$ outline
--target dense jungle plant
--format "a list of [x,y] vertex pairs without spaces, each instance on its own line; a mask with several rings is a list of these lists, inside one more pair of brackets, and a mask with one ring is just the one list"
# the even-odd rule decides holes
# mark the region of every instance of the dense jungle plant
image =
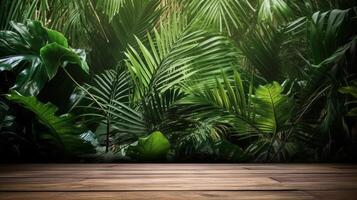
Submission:
[[82,158],[89,155],[99,160],[168,161],[217,161],[230,162],[253,161],[329,161],[352,160],[356,158],[356,138],[355,91],[356,42],[357,8],[355,2],[346,0],[315,1],[311,0],[296,1],[278,0],[106,0],[3,0],[0,4],[0,91],[0,136],[1,152],[13,152],[14,159],[25,152],[34,152],[34,158],[43,158],[45,150],[52,150],[46,155],[74,155]]

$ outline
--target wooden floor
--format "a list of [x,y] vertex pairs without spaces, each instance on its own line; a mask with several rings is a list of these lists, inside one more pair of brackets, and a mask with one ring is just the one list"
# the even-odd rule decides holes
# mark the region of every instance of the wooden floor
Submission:
[[325,200],[350,200],[357,199],[357,165],[317,164],[30,164],[25,165],[0,165],[0,200],[26,199],[31,200],[95,200],[150,199],[154,200],[161,199],[183,200],[204,199],[215,199],[219,200],[230,199],[273,200],[288,199],[293,200],[297,199],[308,200],[314,199]]

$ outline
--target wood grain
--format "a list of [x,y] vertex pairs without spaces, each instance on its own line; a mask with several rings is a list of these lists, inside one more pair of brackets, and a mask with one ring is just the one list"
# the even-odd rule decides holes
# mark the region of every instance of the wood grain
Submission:
[[0,200],[35,199],[67,200],[122,199],[171,199],[175,200],[192,199],[254,199],[258,200],[275,199],[327,199],[352,200],[357,198],[357,165],[325,164],[24,164],[22,165],[0,165]]

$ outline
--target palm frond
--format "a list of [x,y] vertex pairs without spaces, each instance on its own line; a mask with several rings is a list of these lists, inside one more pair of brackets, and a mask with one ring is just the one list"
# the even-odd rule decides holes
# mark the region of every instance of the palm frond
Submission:
[[116,70],[108,70],[100,74],[95,76],[92,84],[87,84],[80,87],[82,94],[77,97],[77,100],[74,105],[74,109],[79,109],[83,113],[79,116],[87,120],[86,123],[89,124],[99,125],[99,127],[104,126],[105,130],[103,132],[100,128],[97,133],[99,137],[105,137],[106,153],[112,145],[111,141],[116,138],[118,144],[127,144],[132,142],[142,135],[146,133],[147,129],[142,114],[130,105],[130,96],[131,84],[128,74],[125,72],[120,73]]
[[145,46],[139,39],[138,41],[139,51],[131,47],[129,51],[126,53],[127,57],[126,63],[131,73],[137,90],[136,97],[144,96],[154,90],[164,92],[175,85],[182,84],[184,80],[188,79],[194,75],[203,77],[221,73],[221,70],[231,69],[231,65],[236,61],[234,52],[225,37],[203,31],[191,31],[187,32],[188,28],[182,21],[177,21],[177,18],[173,18],[167,25],[161,26],[159,31],[155,30],[155,36],[148,35],[149,46]]
[[46,23],[48,18],[49,5],[48,0],[35,0],[31,1],[15,0],[5,0],[0,2],[0,29],[9,29],[10,27],[10,23],[11,21],[20,22],[25,22],[25,20],[30,19],[42,21],[44,23]]
[[241,49],[243,54],[249,61],[252,65],[259,73],[264,78],[269,82],[275,80],[280,80],[284,77],[282,71],[282,62],[279,54],[282,43],[284,40],[284,32],[283,32],[277,28],[263,25],[261,25],[247,35],[244,39],[239,42],[240,49]]
[[96,2],[96,8],[100,10],[109,17],[109,20],[112,21],[113,17],[117,14],[118,14],[120,10],[123,6],[125,3],[134,2],[131,0],[102,0]]
[[110,23],[106,16],[100,16],[101,22],[107,34],[108,32],[107,38],[103,37],[101,34],[96,32],[90,35],[92,41],[91,46],[92,50],[90,54],[90,58],[92,61],[92,65],[96,67],[95,71],[100,72],[112,66],[116,66],[118,63],[122,63],[125,57],[124,53],[130,45],[136,49],[137,47],[135,36],[141,40],[145,44],[147,44],[147,33],[153,33],[154,27],[158,24],[164,8],[160,8],[160,0],[126,0],[124,4],[120,8],[117,14],[112,19]]
[[246,0],[241,1],[235,0],[218,0],[214,1],[196,0],[182,0],[185,10],[187,10],[189,16],[191,16],[193,22],[204,28],[213,28],[221,32],[226,32],[230,35],[238,29],[244,27],[244,26],[249,27],[249,22],[252,17],[251,12],[255,12],[255,10],[250,3]]
[[260,7],[258,13],[258,20],[262,22],[267,22],[273,24],[278,24],[278,21],[287,21],[292,15],[292,11],[288,4],[283,0],[261,0],[260,3]]

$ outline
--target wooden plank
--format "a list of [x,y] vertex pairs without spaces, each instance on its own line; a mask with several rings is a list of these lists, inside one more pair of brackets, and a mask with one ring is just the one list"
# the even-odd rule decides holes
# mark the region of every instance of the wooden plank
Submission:
[[317,199],[326,200],[356,200],[357,198],[357,190],[333,190],[331,191],[308,191],[307,193],[313,196]]
[[263,169],[268,170],[266,169],[275,170],[279,170],[298,169],[314,169],[331,168],[350,169],[355,169],[357,168],[357,164],[310,164],[301,164],[283,163],[285,164],[277,163],[268,163],[264,164],[240,164],[241,167],[253,170],[261,170]]
[[280,182],[294,182],[298,183],[305,182],[356,182],[357,184],[357,176],[340,176],[337,174],[328,174],[329,176],[320,175],[313,174],[315,175],[303,175],[299,174],[300,176],[293,175],[279,176],[272,176],[272,178]]
[[346,165],[338,164],[207,164],[50,164],[0,165],[0,199],[54,199],[90,199],[172,199],[176,200],[185,199],[318,199],[357,199],[357,165],[351,164]]
[[74,171],[72,170],[80,171],[84,169],[89,170],[107,170],[111,171],[122,170],[142,171],[163,170],[198,170],[242,170],[267,171],[271,170],[284,171],[298,170],[315,171],[319,170],[326,171],[333,171],[331,170],[341,171],[346,170],[357,171],[357,165],[324,164],[319,165],[299,164],[233,164],[44,164],[25,164],[23,165],[0,165],[0,170],[11,171],[21,170],[25,170],[38,171],[45,170],[49,171],[54,170],[62,170],[60,171],[69,170]]
[[275,175],[306,174],[306,175],[321,174],[351,175],[356,176],[357,172],[356,170],[316,170],[312,171],[312,170],[306,171],[308,170],[204,170],[179,170],[181,169],[173,170],[150,170],[152,171],[144,170],[112,170],[114,171],[100,169],[96,170],[89,170],[83,169],[79,171],[75,170],[37,170],[33,171],[29,170],[5,171],[0,171],[0,177],[26,177],[46,175],[48,176],[62,174],[76,174],[85,176],[90,174],[113,175],[159,175],[168,175],[197,174],[216,174],[214,175],[221,174],[230,174],[236,176],[247,174],[266,175],[264,176]]
[[85,179],[63,178],[30,178],[24,179],[4,178],[0,179],[0,191],[73,191],[100,191],[102,190],[107,191],[154,190],[206,190],[204,191],[213,190],[233,190],[237,191],[242,190],[262,190],[289,190],[290,188],[284,186],[279,182],[269,178],[217,178],[213,177],[197,178],[175,178],[157,177],[155,178],[132,178],[110,179]]
[[183,192],[171,191],[146,192],[140,191],[134,192],[24,192],[18,193],[0,192],[0,200],[14,200],[23,199],[46,200],[50,199],[53,200],[97,200],[101,199],[110,200],[139,200],[143,199],[158,200],[188,200],[192,199],[199,200],[204,200],[208,199],[213,200],[222,200],[226,199],[231,200],[313,200],[313,197],[303,192],[293,191],[285,192],[287,191],[255,191],[251,192],[247,191],[241,191],[237,192],[229,191],[187,191]]
[[333,181],[323,182],[325,181],[317,182],[312,182],[306,181],[304,182],[282,182],[283,185],[289,188],[293,188],[297,190],[306,191],[317,191],[324,190],[322,191],[331,190],[357,190],[357,182],[339,182]]

